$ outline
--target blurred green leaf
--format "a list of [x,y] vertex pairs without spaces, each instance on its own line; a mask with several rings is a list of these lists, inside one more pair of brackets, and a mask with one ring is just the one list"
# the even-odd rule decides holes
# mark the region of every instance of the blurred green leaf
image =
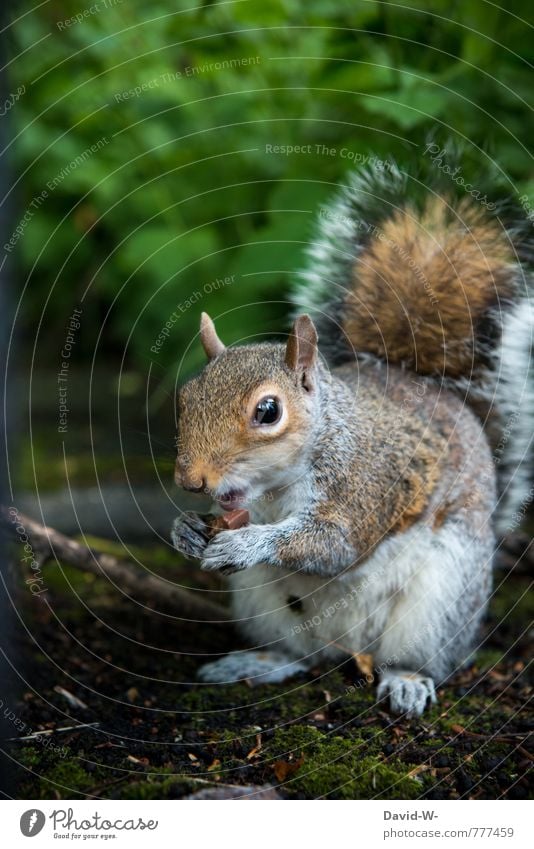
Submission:
[[[376,2],[278,0],[217,3],[125,0],[115,5],[81,6],[78,0],[53,0],[37,7],[23,1],[19,12],[28,11],[11,30],[11,87],[26,86],[9,115],[18,136],[11,153],[21,179],[13,230],[32,201],[57,177],[55,187],[16,243],[20,289],[37,259],[23,312],[30,333],[50,293],[49,309],[43,326],[53,347],[64,326],[67,310],[94,276],[85,314],[94,322],[93,335],[99,334],[98,322],[111,309],[104,337],[104,352],[120,353],[128,339],[128,355],[141,370],[156,356],[149,350],[171,312],[200,289],[203,298],[186,311],[156,360],[171,371],[187,350],[184,371],[200,363],[198,345],[190,347],[203,305],[221,315],[221,329],[230,341],[285,328],[287,289],[294,271],[302,267],[317,207],[354,165],[348,153],[403,160],[406,150],[417,149],[436,127],[473,144],[474,150],[491,145],[492,155],[516,182],[519,194],[534,183],[530,152],[533,128],[531,107],[533,46],[520,19],[527,14],[521,0],[509,0],[507,7],[457,0],[413,0],[408,7]],[[267,146],[310,145],[310,153],[269,153]],[[205,294],[205,282],[233,275],[233,284]],[[91,357],[90,332],[86,330],[77,351]],[[89,156],[84,153],[105,137],[107,143]],[[89,8],[83,20],[63,23]]]

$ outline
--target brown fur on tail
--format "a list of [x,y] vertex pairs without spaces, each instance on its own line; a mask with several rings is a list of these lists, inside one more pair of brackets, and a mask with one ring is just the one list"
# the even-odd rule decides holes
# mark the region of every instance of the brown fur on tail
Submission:
[[368,352],[394,363],[403,363],[420,374],[438,374],[454,378],[471,374],[480,364],[481,353],[478,344],[484,333],[483,321],[489,310],[502,308],[513,295],[513,257],[506,231],[477,205],[464,198],[453,209],[444,198],[432,196],[420,213],[409,206],[397,210],[378,227],[374,227],[353,266],[353,280],[349,285],[342,313],[342,327],[356,352]]

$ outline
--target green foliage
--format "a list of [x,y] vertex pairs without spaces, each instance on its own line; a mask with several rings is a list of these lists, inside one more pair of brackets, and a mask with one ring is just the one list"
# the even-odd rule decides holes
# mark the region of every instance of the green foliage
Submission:
[[[21,284],[31,275],[23,309],[28,328],[41,318],[51,341],[61,334],[71,309],[83,301],[86,312],[77,353],[90,355],[100,333],[104,353],[127,349],[127,358],[144,371],[154,361],[172,376],[184,355],[186,371],[200,362],[194,337],[201,308],[219,316],[220,334],[228,341],[284,330],[285,296],[291,275],[302,266],[317,204],[326,198],[354,161],[372,153],[385,159],[421,156],[428,133],[437,129],[476,148],[491,143],[491,154],[510,175],[520,194],[534,185],[529,156],[531,78],[527,60],[532,49],[525,22],[525,5],[513,0],[504,8],[476,0],[420,0],[405,7],[360,0],[306,3],[293,0],[218,2],[141,3],[136,0],[103,0],[92,6],[77,0],[51,0],[20,19],[12,29],[13,55],[11,87],[26,86],[11,115],[17,136],[12,155],[22,178],[16,227],[34,199],[48,192],[16,241]],[[269,152],[269,145],[304,146],[299,153]],[[157,339],[174,312],[178,315],[158,348]],[[210,282],[226,278],[232,282],[212,289]]]

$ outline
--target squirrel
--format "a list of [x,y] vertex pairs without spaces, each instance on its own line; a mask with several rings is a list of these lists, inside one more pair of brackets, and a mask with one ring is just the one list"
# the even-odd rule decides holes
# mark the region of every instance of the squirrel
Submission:
[[378,674],[377,698],[397,714],[417,717],[436,700],[436,687],[470,660],[492,588],[492,566],[497,540],[514,528],[532,496],[528,462],[534,419],[534,401],[529,382],[529,361],[534,323],[530,299],[532,243],[519,213],[504,199],[491,205],[474,198],[438,169],[423,180],[393,164],[386,172],[370,168],[350,175],[330,204],[321,209],[306,271],[301,272],[292,297],[294,321],[286,341],[225,347],[207,313],[201,314],[200,339],[209,362],[179,390],[176,483],[188,491],[209,493],[219,511],[247,508],[251,521],[246,527],[224,531],[206,542],[197,513],[184,513],[176,519],[171,536],[176,548],[195,554],[204,569],[229,575],[235,620],[253,649],[232,652],[199,668],[199,681],[273,683],[316,668],[321,662],[342,663],[352,654],[370,654]]

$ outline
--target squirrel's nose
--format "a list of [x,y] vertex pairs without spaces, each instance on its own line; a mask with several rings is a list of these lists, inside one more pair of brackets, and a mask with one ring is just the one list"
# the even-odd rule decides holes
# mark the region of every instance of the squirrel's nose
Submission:
[[200,482],[196,480],[193,482],[187,479],[182,479],[182,488],[187,491],[197,493],[204,491],[206,488],[206,482],[203,477]]
[[186,491],[197,493],[204,491],[206,488],[206,480],[203,476],[199,477],[190,475],[184,472],[183,472],[178,476],[176,476],[176,482]]

